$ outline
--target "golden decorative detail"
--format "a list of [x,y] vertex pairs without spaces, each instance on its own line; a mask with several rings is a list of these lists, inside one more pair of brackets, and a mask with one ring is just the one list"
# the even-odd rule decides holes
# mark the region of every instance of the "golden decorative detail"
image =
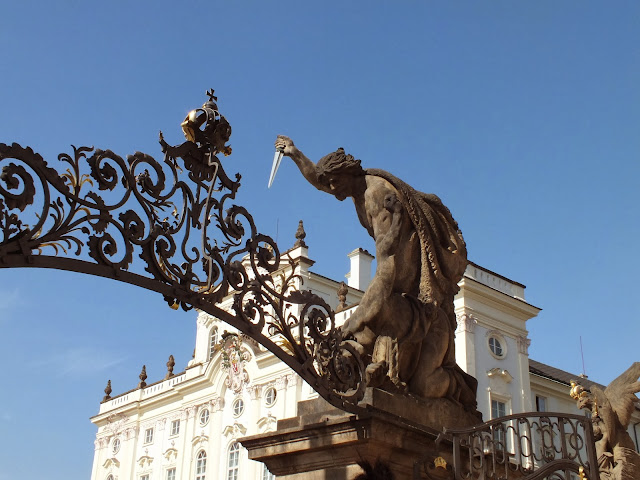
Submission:
[[584,468],[585,467],[581,466],[579,468],[579,478],[580,480],[584,480],[586,479],[588,480],[584,472]]
[[184,135],[187,140],[195,143],[195,134],[193,126],[196,124],[197,112],[196,110],[191,110],[181,125]]
[[570,383],[571,383],[570,396],[574,399],[576,400],[587,396],[587,393],[583,386],[582,386],[575,381],[576,380],[571,380]]
[[439,456],[440,457],[435,458],[434,463],[435,468],[441,468],[446,469],[447,465],[447,463],[445,459],[443,457]]

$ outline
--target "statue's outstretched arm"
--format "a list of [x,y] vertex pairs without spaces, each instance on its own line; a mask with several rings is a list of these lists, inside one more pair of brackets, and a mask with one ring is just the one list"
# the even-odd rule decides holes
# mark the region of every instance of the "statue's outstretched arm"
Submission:
[[282,151],[284,155],[290,157],[295,162],[303,176],[316,188],[327,193],[332,193],[329,189],[318,181],[316,165],[298,149],[290,138],[279,134],[275,143],[276,149]]

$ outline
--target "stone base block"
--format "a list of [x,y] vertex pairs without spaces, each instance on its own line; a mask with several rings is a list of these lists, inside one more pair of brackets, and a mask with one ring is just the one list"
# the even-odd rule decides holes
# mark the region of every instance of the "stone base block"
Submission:
[[315,479],[320,480],[349,480],[362,471],[357,465],[358,461],[365,460],[374,465],[378,459],[389,465],[397,480],[412,480],[414,464],[428,455],[443,457],[447,462],[451,462],[451,445],[441,444],[437,449],[435,441],[443,427],[463,427],[480,423],[481,419],[477,416],[464,411],[461,407],[446,399],[420,399],[409,396],[395,395],[376,389],[368,389],[361,406],[366,408],[366,412],[356,415],[349,414],[329,405],[322,398],[298,403],[298,417],[278,421],[278,431],[244,438],[240,440],[249,453],[249,459],[264,462],[272,473],[287,480]]

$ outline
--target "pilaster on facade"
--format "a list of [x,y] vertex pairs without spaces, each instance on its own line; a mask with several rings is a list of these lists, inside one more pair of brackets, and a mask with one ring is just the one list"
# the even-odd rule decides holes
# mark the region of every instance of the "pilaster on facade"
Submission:
[[475,377],[476,375],[476,360],[475,337],[475,332],[477,321],[473,314],[464,308],[456,309],[456,316],[457,324],[455,336],[456,360],[459,366],[467,373]]
[[475,332],[475,327],[478,322],[471,312],[469,313],[465,311],[462,313],[456,314],[457,323],[456,334],[466,332],[472,334]]
[[528,356],[528,350],[531,343],[531,341],[528,337],[521,335],[516,337],[519,353]]
[[262,385],[259,385],[254,384],[250,385],[247,385],[245,388],[249,394],[250,399],[252,400],[256,400],[260,398],[261,397],[262,389]]

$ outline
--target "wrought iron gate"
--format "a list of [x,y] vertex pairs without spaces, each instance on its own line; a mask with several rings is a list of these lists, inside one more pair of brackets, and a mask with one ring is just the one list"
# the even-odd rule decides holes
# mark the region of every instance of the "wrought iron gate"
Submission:
[[472,479],[503,480],[515,479],[530,480],[546,479],[550,480],[599,479],[592,425],[590,419],[586,416],[547,412],[517,414],[495,419],[471,428],[461,429],[448,429],[438,438],[438,444],[450,444],[452,449],[452,466],[447,466],[443,459],[434,464],[433,454],[426,461],[416,465],[414,477],[420,480],[421,469],[428,478],[464,480]]

